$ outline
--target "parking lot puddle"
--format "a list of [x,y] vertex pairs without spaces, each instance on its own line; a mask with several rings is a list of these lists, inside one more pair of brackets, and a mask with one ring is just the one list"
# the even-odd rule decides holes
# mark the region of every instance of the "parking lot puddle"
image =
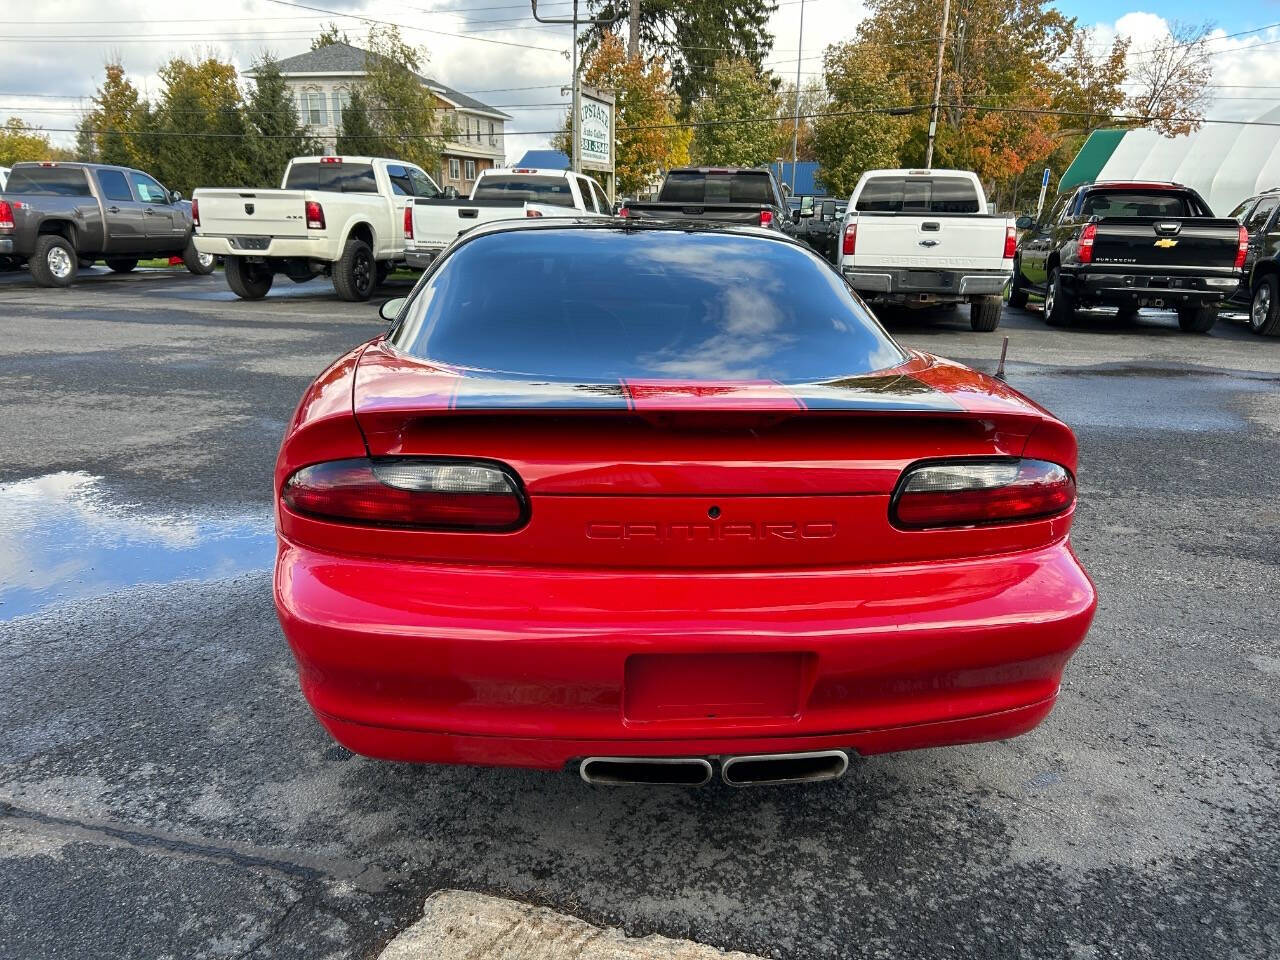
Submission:
[[138,584],[217,579],[272,566],[274,541],[271,517],[263,514],[216,514],[202,516],[180,513],[150,513],[111,502],[99,478],[84,472],[61,472],[0,485],[0,620],[13,619],[73,598],[97,596]]

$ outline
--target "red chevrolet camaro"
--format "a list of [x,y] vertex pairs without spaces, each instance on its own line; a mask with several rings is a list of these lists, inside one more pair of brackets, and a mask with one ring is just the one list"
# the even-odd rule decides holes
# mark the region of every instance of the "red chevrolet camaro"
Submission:
[[591,782],[758,783],[827,779],[843,774],[851,755],[1008,738],[1033,729],[1052,709],[1065,665],[1084,637],[1096,607],[1095,591],[1067,542],[1075,503],[1076,442],[1070,428],[1002,382],[966,367],[896,345],[828,263],[776,232],[651,223],[541,219],[499,223],[464,234],[423,275],[387,333],[341,357],[306,391],[283,441],[275,475],[279,546],[274,588],[281,624],[297,660],[303,692],[326,729],[352,751],[382,759],[572,769]]

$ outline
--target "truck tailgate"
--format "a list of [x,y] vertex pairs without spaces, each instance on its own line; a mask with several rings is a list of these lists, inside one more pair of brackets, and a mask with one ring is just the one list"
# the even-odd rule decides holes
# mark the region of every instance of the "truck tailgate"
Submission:
[[768,210],[767,205],[756,203],[704,203],[700,204],[656,201],[631,203],[627,207],[629,216],[663,219],[684,220],[701,220],[755,226],[761,225],[761,213]]
[[898,214],[877,215],[860,212],[856,218],[856,254],[845,259],[845,264],[852,266],[879,266],[924,267],[940,269],[1002,269],[1007,223],[1004,218],[979,215],[967,216],[914,216]]
[[[447,245],[459,234],[480,224],[498,220],[525,218],[525,204],[524,200],[496,200],[474,201],[463,199],[420,198],[412,200],[413,237],[407,244],[413,247],[431,247]],[[565,207],[564,215],[573,215],[574,211]]]
[[193,198],[199,204],[200,234],[214,236],[246,236],[307,237],[305,205],[307,191],[274,189],[201,189],[194,192]]
[[1239,243],[1239,224],[1232,218],[1162,217],[1106,217],[1097,221],[1092,260],[1096,264],[1136,265],[1170,269],[1176,271],[1191,268],[1217,268],[1234,269]]

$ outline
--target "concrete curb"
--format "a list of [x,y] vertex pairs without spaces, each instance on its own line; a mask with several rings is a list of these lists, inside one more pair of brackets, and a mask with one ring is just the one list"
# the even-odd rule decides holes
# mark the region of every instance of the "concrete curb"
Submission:
[[437,892],[426,900],[423,919],[397,936],[381,953],[379,960],[567,960],[762,960],[754,955],[724,951],[696,943],[653,935],[642,938],[630,938],[615,928],[601,928],[548,909],[476,893],[450,890]]

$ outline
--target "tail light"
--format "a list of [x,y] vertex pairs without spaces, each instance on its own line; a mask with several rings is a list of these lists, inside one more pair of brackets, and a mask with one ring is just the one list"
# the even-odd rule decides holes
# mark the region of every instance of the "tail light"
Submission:
[[1025,459],[1021,460],[936,462],[913,467],[905,473],[891,506],[891,519],[897,527],[912,529],[979,525],[1017,522],[1050,516],[1065,511],[1074,503],[1076,496],[1075,482],[1069,471],[1061,465],[1045,461]]
[[193,226],[198,227],[200,226],[199,212],[198,200],[194,199],[191,202],[191,215]]
[[625,206],[619,208],[617,215],[621,218],[626,218],[630,216],[630,210]]
[[543,213],[537,209],[526,208],[526,218],[539,218],[543,217]]
[[1078,257],[1081,264],[1092,264],[1093,251],[1097,228],[1096,223],[1090,222],[1083,229],[1078,240]]
[[0,200],[0,230],[14,230],[15,228],[13,209],[10,203],[4,200]]
[[843,255],[847,256],[855,254],[856,242],[856,223],[851,222],[846,226],[843,234],[842,251]]
[[305,214],[306,224],[308,229],[317,229],[321,230],[325,229],[326,224],[322,205],[317,201],[305,201]]
[[409,205],[404,208],[403,225],[403,231],[404,239],[411,240],[414,238],[413,224],[413,205]]
[[[1249,237],[1248,232],[1242,224],[1239,229],[1237,254],[1234,267],[1238,270],[1243,268],[1245,264],[1247,256],[1249,244]],[[1,221],[0,226],[4,226]]]
[[526,504],[519,481],[509,469],[495,463],[468,460],[392,459],[385,460],[353,459],[314,464],[297,471],[285,483],[280,496],[285,506],[294,512],[336,521],[365,525],[430,529],[482,531],[509,531],[523,524],[527,517]]
[[1015,256],[1017,247],[1017,233],[1015,225],[1008,225],[1006,229],[1006,234],[1003,255],[1003,259],[1011,259]]
[[774,220],[774,216],[771,210],[763,209],[760,211],[759,226],[764,227],[771,227]]

